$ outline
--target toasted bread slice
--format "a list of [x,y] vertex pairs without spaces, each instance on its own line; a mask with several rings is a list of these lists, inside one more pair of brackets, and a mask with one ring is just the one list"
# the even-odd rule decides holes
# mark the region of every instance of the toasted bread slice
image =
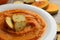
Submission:
[[13,21],[16,22],[26,21],[26,19],[24,15],[18,15],[14,14],[12,17]]
[[57,31],[60,32],[60,24],[57,24]]
[[46,10],[48,12],[53,15],[57,13],[58,11],[58,6],[55,4],[49,4],[49,5]]
[[12,21],[10,17],[6,17],[6,21],[5,19],[7,25],[10,27],[8,28],[12,28],[13,30],[13,25]]
[[24,2],[20,1],[15,1],[14,4],[24,4]]
[[14,22],[16,32],[17,31],[22,30],[26,25],[26,19],[24,15],[18,15],[14,14],[12,17],[12,18]]
[[60,40],[60,34],[57,35],[57,40]]
[[34,6],[36,6],[40,8],[46,9],[49,3],[47,2],[49,1],[38,1],[40,2],[35,2],[31,4]]
[[15,22],[15,31],[19,31],[23,29],[24,27],[25,29],[26,23],[25,21],[20,21],[22,22]]

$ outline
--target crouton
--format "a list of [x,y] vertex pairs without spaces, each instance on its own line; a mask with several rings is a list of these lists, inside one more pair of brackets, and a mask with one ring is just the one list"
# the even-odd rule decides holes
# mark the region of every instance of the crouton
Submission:
[[14,23],[15,29],[15,31],[20,31],[25,28],[26,24],[26,22],[22,21],[20,22],[16,22]]
[[23,29],[26,25],[26,19],[24,15],[18,15],[14,14],[12,17],[14,23],[15,31],[19,31]]
[[11,28],[13,29],[13,25],[12,21],[10,17],[6,17],[5,22],[6,20],[6,24],[10,27],[8,28]]
[[16,22],[26,21],[25,16],[23,15],[18,15],[14,14],[12,17],[13,21]]

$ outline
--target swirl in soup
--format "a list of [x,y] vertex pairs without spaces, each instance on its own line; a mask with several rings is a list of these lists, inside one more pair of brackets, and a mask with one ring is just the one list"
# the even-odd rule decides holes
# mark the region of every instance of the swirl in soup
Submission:
[[46,27],[46,23],[44,19],[39,15],[36,13],[32,11],[21,9],[14,9],[12,10],[8,10],[1,12],[0,13],[1,13],[0,16],[0,39],[3,40],[38,40],[36,39],[41,38],[44,32]]

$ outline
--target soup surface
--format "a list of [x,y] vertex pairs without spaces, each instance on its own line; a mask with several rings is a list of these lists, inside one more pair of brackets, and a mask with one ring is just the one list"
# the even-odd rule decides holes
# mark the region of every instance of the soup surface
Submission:
[[20,9],[14,9],[12,10],[8,10],[1,12],[0,13],[0,40],[38,40],[36,39],[41,38],[45,30],[46,26],[46,24],[43,18],[36,13],[32,11]]

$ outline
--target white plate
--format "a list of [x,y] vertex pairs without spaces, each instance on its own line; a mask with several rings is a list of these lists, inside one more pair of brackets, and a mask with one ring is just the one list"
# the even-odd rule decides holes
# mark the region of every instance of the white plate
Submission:
[[45,20],[47,24],[46,32],[45,33],[43,37],[42,36],[42,40],[53,40],[55,36],[57,31],[56,24],[56,23],[52,16],[42,9],[38,8],[34,6],[32,6],[25,4],[7,4],[5,5],[1,5],[0,7],[0,11],[8,10],[13,9],[17,9],[15,8],[20,9],[24,9],[33,11],[37,13],[42,16]]

